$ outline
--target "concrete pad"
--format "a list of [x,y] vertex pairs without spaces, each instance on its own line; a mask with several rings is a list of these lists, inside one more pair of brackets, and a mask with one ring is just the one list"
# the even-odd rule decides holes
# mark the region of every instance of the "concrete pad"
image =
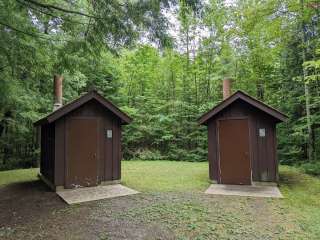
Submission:
[[235,185],[215,184],[211,184],[207,190],[205,192],[206,194],[225,195],[243,196],[252,197],[262,197],[279,198],[283,198],[283,197],[278,187],[274,186],[263,186],[241,185]]
[[79,203],[103,199],[130,195],[139,193],[139,192],[124,186],[120,184],[112,184],[114,185],[109,185],[92,187],[88,187],[73,189],[67,189],[61,190],[56,192],[66,203],[71,204]]

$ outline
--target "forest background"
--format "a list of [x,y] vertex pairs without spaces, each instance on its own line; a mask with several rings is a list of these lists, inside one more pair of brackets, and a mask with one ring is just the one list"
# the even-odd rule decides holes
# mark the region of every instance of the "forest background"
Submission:
[[232,90],[242,90],[289,115],[289,121],[278,126],[278,158],[282,164],[299,164],[312,173],[320,173],[320,37],[320,4],[315,1],[303,0],[264,1],[210,0],[205,1],[193,0],[123,1],[119,0],[0,0],[0,170],[37,166],[39,155],[33,122],[53,110],[53,75],[63,75],[64,104],[76,98],[93,87],[131,116],[135,120],[123,129],[123,155],[125,159],[165,159],[183,161],[207,161],[207,129],[197,124],[197,118],[222,100],[222,78],[232,78]]

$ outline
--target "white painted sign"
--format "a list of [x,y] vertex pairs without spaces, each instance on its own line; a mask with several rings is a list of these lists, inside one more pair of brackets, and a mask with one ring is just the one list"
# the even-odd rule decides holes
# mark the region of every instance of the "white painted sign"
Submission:
[[107,138],[112,138],[112,130],[107,130]]
[[259,128],[259,136],[261,137],[265,137],[266,135],[265,128],[261,128],[260,130]]

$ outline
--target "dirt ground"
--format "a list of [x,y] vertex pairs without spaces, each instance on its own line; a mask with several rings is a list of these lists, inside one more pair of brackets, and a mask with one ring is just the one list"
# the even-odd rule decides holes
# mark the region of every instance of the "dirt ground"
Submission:
[[156,192],[142,193],[134,195],[85,203],[69,206],[62,201],[55,193],[50,191],[41,181],[21,182],[0,187],[0,239],[73,239],[144,239],[148,240],[157,239],[247,239],[299,239],[304,238],[300,226],[282,205],[281,200],[275,199],[204,195],[201,191],[187,192]]

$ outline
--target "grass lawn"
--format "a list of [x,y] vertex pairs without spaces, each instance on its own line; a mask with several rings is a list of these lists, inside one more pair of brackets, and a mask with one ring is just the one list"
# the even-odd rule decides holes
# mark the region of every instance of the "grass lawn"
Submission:
[[123,184],[136,189],[142,192],[152,192],[177,191],[181,192],[188,191],[204,191],[210,183],[209,182],[207,168],[208,170],[208,163],[206,162],[197,163],[189,162],[161,161],[123,161],[123,178],[122,180]]
[[0,171],[0,186],[3,185],[21,182],[32,181],[38,180],[37,179],[37,174],[39,170],[35,168],[31,169],[24,169],[5,171]]
[[35,181],[38,169],[17,170],[0,172],[0,210],[4,214],[0,214],[0,239],[143,239],[291,239],[319,239],[320,233],[320,179],[304,174],[296,168],[284,166],[280,166],[281,191],[285,198],[281,199],[254,198],[227,196],[216,196],[202,194],[208,186],[208,163],[199,163],[164,161],[124,161],[122,166],[123,184],[142,192],[136,195],[68,206],[61,201],[54,193],[49,191],[39,181]]

